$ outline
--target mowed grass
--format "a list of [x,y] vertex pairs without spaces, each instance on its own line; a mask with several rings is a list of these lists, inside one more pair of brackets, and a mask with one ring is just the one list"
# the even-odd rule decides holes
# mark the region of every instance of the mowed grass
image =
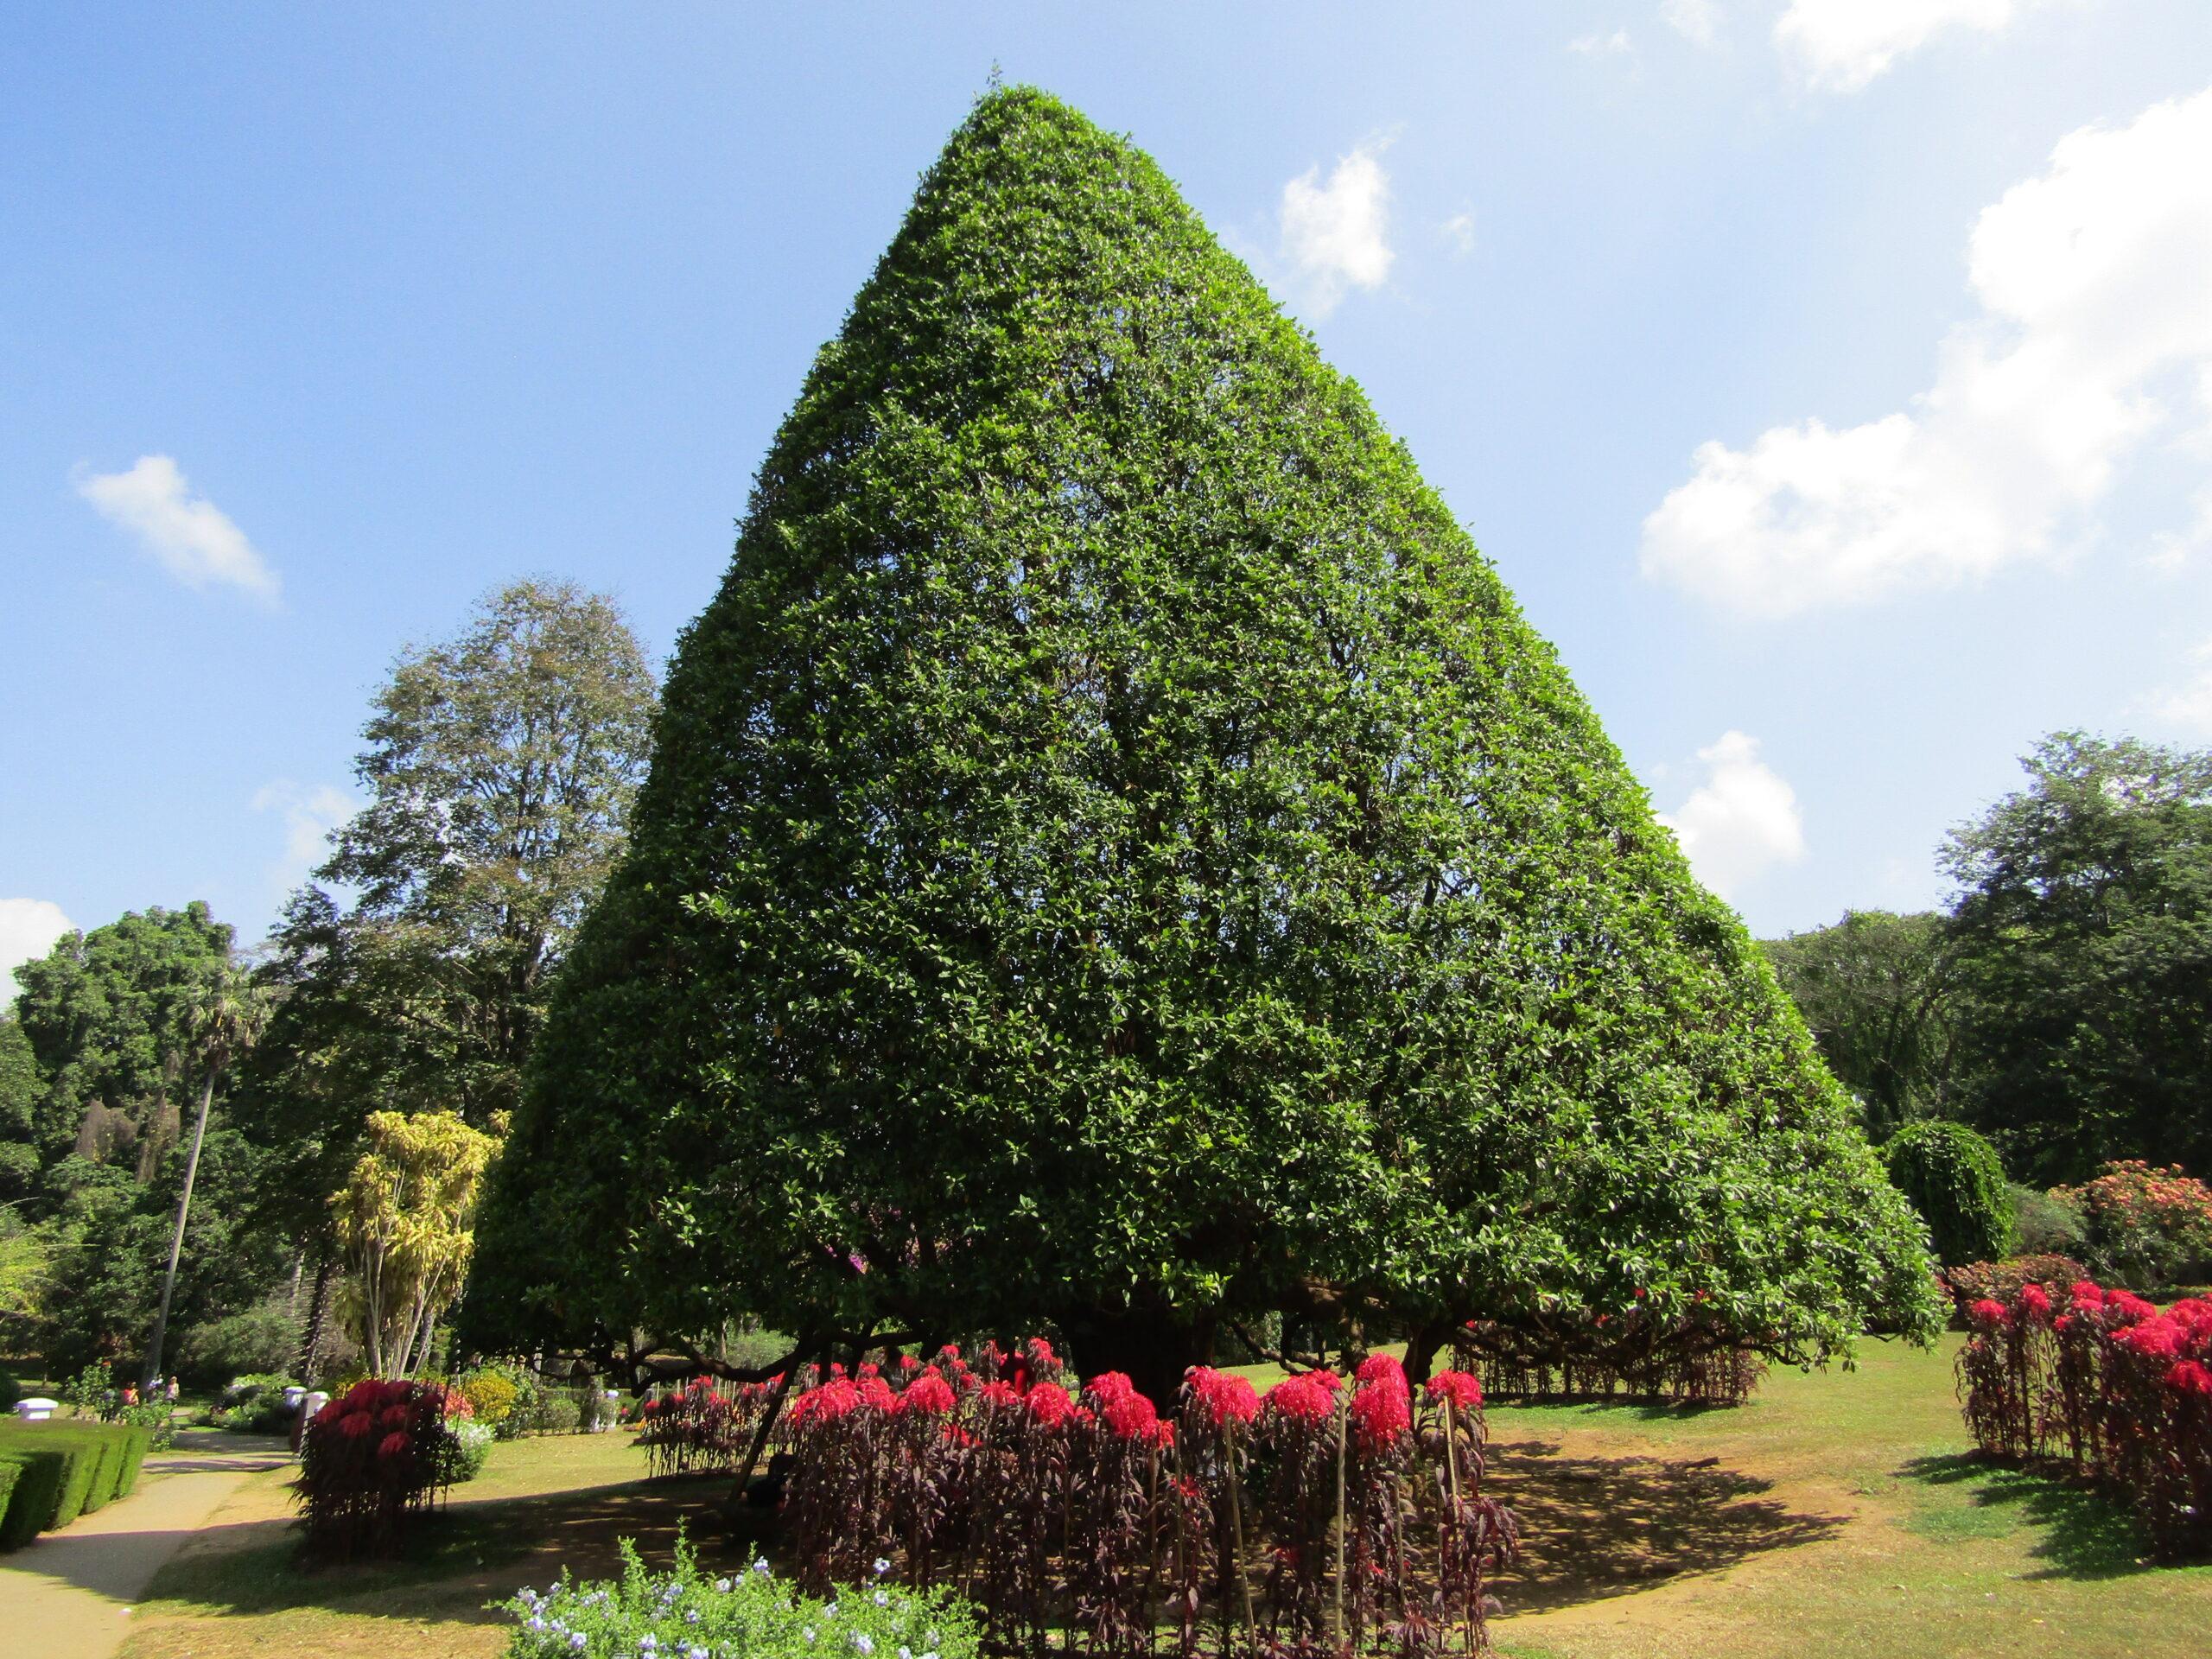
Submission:
[[1865,1343],[1856,1371],[1771,1372],[1749,1405],[1732,1411],[1681,1411],[1624,1406],[1494,1409],[1491,1416],[1498,1491],[1519,1509],[1529,1532],[1529,1561],[1499,1586],[1509,1615],[1495,1626],[1501,1650],[1519,1659],[1621,1659],[1655,1655],[1813,1656],[2202,1656],[2212,1649],[2212,1567],[2154,1564],[2126,1515],[2073,1486],[1993,1467],[1971,1456],[1952,1389],[1955,1337],[1931,1352],[1887,1341]]
[[[1494,1627],[1501,1650],[1518,1659],[1637,1659],[1642,1656],[2202,1656],[2212,1650],[2212,1567],[2152,1564],[2126,1516],[2075,1488],[1993,1468],[1969,1457],[1952,1390],[1953,1339],[1934,1352],[1870,1341],[1855,1371],[1773,1372],[1745,1408],[1701,1411],[1620,1405],[1493,1408],[1489,1480],[1523,1520],[1527,1554],[1496,1586],[1507,1611]],[[486,1476],[465,1488],[408,1560],[392,1566],[301,1570],[282,1475],[259,1477],[156,1582],[124,1659],[308,1653],[389,1656],[497,1656],[505,1646],[504,1624],[482,1605],[570,1569],[582,1578],[611,1575],[617,1537],[635,1535],[649,1560],[665,1558],[682,1521],[709,1562],[747,1560],[754,1540],[722,1532],[714,1512],[727,1480],[643,1481],[643,1454],[610,1435],[549,1437],[495,1446]]]

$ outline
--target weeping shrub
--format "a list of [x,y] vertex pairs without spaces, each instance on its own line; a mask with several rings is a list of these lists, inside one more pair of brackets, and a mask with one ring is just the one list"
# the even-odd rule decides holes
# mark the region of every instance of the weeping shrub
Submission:
[[1952,1121],[1928,1119],[1907,1126],[1886,1143],[1883,1151],[1891,1182],[1903,1192],[1928,1225],[1934,1252],[1942,1267],[2000,1259],[2011,1253],[2013,1205],[2000,1162],[1993,1147],[1974,1129]]

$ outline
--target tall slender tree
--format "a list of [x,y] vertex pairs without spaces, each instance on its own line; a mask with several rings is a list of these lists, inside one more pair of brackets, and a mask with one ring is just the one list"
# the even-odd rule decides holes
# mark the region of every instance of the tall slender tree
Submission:
[[372,1112],[454,1112],[480,1130],[510,1109],[559,963],[576,923],[612,866],[647,752],[656,687],[645,655],[613,601],[570,582],[529,579],[486,594],[453,639],[404,652],[376,696],[356,770],[368,804],[333,836],[332,855],[289,904],[264,976],[284,994],[270,1034],[242,1079],[235,1111],[278,1155],[267,1183],[270,1203],[315,1253],[330,1249],[327,1202],[362,1154]]
[[1633,1308],[1703,1319],[1793,1358],[1835,1352],[1872,1316],[1923,1330],[1933,1315],[1921,1228],[1876,1164],[1798,1018],[1734,916],[1700,887],[1568,677],[1400,447],[1140,153],[1041,92],[987,96],[926,176],[905,225],[813,371],[761,471],[722,589],[680,643],[629,852],[571,953],[480,1232],[479,1312],[697,1332],[745,1313],[790,1332],[925,1333],[1057,1323],[1084,1370],[1122,1369],[1164,1397],[1224,1317],[1274,1310],[1414,1331],[1422,1345],[1469,1315],[1567,1323]]
[[142,1375],[142,1386],[150,1390],[162,1372],[168,1324],[209,1115],[219,1082],[249,1051],[266,1027],[272,998],[239,968],[226,964],[209,972],[186,993],[181,1011],[182,1031],[191,1069],[200,1078],[199,1102],[160,1294]]

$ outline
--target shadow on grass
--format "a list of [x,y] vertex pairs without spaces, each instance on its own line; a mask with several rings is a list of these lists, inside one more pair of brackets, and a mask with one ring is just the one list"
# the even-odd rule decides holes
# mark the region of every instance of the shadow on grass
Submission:
[[[1967,1508],[1953,1513],[1967,1518],[1965,1524],[1943,1524],[1941,1514],[1924,1517],[1912,1529],[1936,1538],[1995,1535],[2018,1523],[2040,1529],[2044,1535],[2027,1553],[2050,1565],[2027,1576],[2031,1579],[2101,1580],[2156,1571],[2158,1564],[2149,1560],[2148,1540],[2128,1511],[2082,1484],[1993,1463],[1975,1452],[1914,1458],[1897,1471],[1897,1478],[1935,1488],[1970,1484]],[[1974,1517],[1986,1518],[1989,1525],[1974,1525]]]
[[512,1594],[520,1583],[550,1584],[564,1567],[577,1578],[607,1578],[620,1573],[618,1539],[633,1538],[649,1563],[667,1559],[683,1525],[704,1563],[750,1558],[753,1543],[724,1533],[713,1508],[729,1489],[727,1477],[634,1482],[540,1497],[453,1501],[417,1523],[400,1559],[381,1562],[319,1563],[302,1558],[296,1522],[262,1522],[202,1531],[191,1548],[161,1569],[148,1599],[175,1602],[218,1616],[251,1616],[310,1606],[366,1614],[492,1623],[504,1617],[482,1605]]
[[1672,1460],[1645,1457],[1567,1459],[1541,1442],[1520,1442],[1487,1447],[1484,1490],[1515,1510],[1522,1526],[1523,1558],[1496,1580],[1496,1590],[1509,1612],[1548,1611],[1648,1589],[1678,1574],[1716,1571],[1766,1552],[1819,1542],[1837,1535],[1847,1517],[1794,1513],[1784,1503],[1760,1497],[1772,1484],[1719,1465],[1718,1459]]

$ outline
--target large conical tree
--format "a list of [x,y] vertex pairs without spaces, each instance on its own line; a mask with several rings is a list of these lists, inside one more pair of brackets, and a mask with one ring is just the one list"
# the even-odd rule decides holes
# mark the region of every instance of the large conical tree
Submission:
[[1044,94],[1022,88],[988,95],[950,143],[766,460],[721,591],[680,642],[629,851],[565,970],[484,1225],[476,1329],[524,1317],[696,1333],[741,1313],[806,1335],[1020,1330],[1054,1320],[1087,1371],[1116,1365],[1160,1389],[1203,1352],[1218,1316],[1281,1309],[1427,1326],[1464,1317],[1694,1307],[1780,1354],[1833,1352],[1872,1319],[1924,1329],[1930,1314],[1923,1238],[1740,923],[1700,888],[1571,682],[1403,450],[1141,154]]

